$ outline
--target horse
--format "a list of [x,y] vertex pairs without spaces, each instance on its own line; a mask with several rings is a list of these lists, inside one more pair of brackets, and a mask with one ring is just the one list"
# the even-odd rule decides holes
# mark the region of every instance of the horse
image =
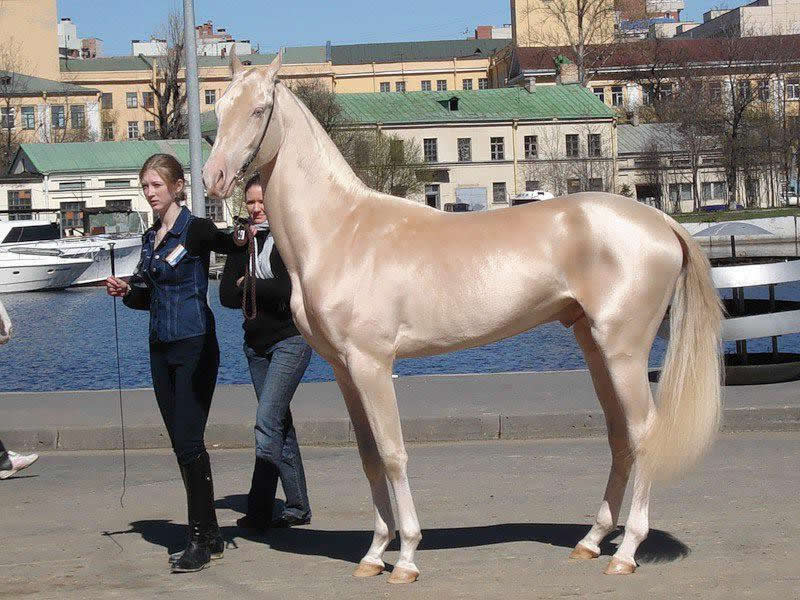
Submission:
[[11,339],[13,332],[12,322],[2,302],[0,300],[0,345],[7,343]]
[[[615,529],[630,472],[634,478],[631,507],[623,538],[604,572],[625,575],[636,569],[635,551],[649,531],[648,512],[651,481],[679,473],[698,459],[712,441],[719,425],[721,302],[711,281],[709,261],[698,245],[679,224],[661,211],[621,196],[597,192],[580,193],[520,206],[472,213],[446,213],[414,201],[377,192],[364,185],[309,110],[277,77],[281,62],[280,54],[270,65],[245,69],[235,55],[231,59],[231,82],[215,106],[219,130],[202,176],[211,197],[227,198],[244,175],[259,171],[270,227],[292,283],[290,307],[298,329],[316,351],[331,364],[350,417],[374,506],[373,541],[352,575],[362,577],[378,575],[385,570],[382,554],[395,536],[395,519],[390,500],[390,489],[396,502],[401,551],[388,582],[411,583],[420,575],[414,559],[421,532],[407,473],[407,457],[392,379],[395,358],[426,356],[477,346],[512,336],[544,323],[558,321],[574,330],[606,419],[612,461],[607,486],[593,526],[571,552],[572,559],[598,558],[601,540]],[[655,401],[648,380],[648,352],[670,304],[670,340]]]

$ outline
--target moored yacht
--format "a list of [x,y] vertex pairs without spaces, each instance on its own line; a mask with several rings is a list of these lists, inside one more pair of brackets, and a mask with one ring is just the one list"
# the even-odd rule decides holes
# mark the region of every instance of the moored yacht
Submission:
[[0,246],[0,293],[13,292],[25,292],[45,290],[63,289],[71,285],[93,264],[94,260],[91,256],[65,257],[59,249],[38,248],[25,245],[16,245],[7,247]]

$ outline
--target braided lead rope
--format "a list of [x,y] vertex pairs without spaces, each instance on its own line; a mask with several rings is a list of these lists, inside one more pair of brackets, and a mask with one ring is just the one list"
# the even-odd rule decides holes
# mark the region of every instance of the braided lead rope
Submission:
[[249,227],[247,227],[246,232],[248,239],[248,256],[243,285],[242,310],[246,320],[251,320],[255,318],[257,313],[256,300],[256,262],[257,258],[256,251],[256,240]]

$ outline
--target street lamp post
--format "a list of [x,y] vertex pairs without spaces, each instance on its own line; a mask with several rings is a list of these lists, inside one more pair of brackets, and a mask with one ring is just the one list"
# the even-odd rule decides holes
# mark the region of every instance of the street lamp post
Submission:
[[206,214],[204,188],[202,180],[202,166],[203,162],[201,140],[199,100],[199,82],[198,75],[195,21],[193,0],[184,0],[184,41],[188,114],[190,157],[191,191],[192,211],[194,215],[205,218]]

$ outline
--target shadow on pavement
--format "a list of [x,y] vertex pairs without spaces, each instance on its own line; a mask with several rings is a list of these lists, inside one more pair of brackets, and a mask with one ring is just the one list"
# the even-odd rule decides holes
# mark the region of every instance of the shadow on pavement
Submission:
[[[481,526],[425,529],[419,550],[434,550],[477,547],[511,542],[530,541],[571,549],[589,530],[588,525],[547,523],[509,523]],[[358,562],[371,544],[372,530],[322,530],[305,527],[267,530],[263,535],[234,526],[220,528],[228,548],[237,548],[235,539],[240,538],[267,545],[273,550],[294,554],[321,556],[354,563]],[[164,547],[171,553],[182,549],[186,540],[186,526],[163,519],[134,521],[128,530],[102,533],[112,538],[117,535],[135,533],[150,543]],[[651,530],[649,536],[641,545],[636,555],[637,563],[661,563],[674,561],[686,557],[690,552],[688,546],[670,534],[660,530]],[[624,529],[620,528],[605,539],[601,545],[602,555],[611,555],[617,547],[610,541],[621,534]],[[398,550],[400,545],[396,539],[387,549]]]

